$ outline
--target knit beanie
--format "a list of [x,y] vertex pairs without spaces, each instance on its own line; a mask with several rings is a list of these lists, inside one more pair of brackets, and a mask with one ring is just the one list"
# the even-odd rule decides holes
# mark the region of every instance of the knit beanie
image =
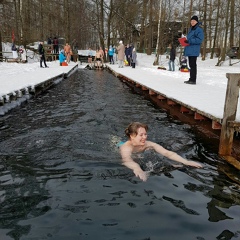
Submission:
[[192,16],[191,20],[194,20],[198,22],[198,17],[196,16]]

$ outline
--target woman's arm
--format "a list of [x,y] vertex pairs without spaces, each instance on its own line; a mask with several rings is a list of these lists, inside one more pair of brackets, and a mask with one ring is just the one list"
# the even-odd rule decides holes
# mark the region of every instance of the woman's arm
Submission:
[[174,152],[168,150],[159,145],[159,144],[151,142],[148,142],[148,145],[154,148],[155,151],[168,158],[174,161],[182,163],[182,164],[192,166],[197,168],[201,168],[202,166],[201,164],[194,161],[190,161],[183,158],[181,156]]
[[123,162],[123,165],[127,167],[133,171],[136,177],[139,177],[141,180],[146,181],[147,179],[147,173],[141,169],[141,167],[136,162],[132,161],[127,161],[129,162]]
[[141,180],[146,181],[147,179],[147,173],[142,170],[139,164],[134,161],[131,156],[132,152],[131,148],[125,145],[126,143],[120,147],[120,153],[122,157],[122,159],[123,165],[127,167],[133,171],[136,177],[139,177]]

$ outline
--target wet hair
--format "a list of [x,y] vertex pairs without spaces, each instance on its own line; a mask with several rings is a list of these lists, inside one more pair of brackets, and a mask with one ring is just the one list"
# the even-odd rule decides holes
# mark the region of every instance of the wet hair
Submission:
[[142,127],[143,128],[147,131],[148,131],[148,126],[145,124],[138,122],[132,122],[132,123],[128,125],[129,126],[125,129],[125,133],[128,138],[130,138],[130,135],[137,135],[138,131],[138,129]]

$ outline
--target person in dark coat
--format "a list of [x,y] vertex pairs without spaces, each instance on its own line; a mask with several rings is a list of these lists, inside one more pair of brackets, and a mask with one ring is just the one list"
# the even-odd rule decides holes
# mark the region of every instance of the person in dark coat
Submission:
[[38,50],[40,57],[40,67],[43,68],[42,63],[43,62],[45,66],[45,68],[48,68],[47,64],[46,66],[45,54],[45,50],[43,46],[43,42],[40,42],[39,47],[38,45]]
[[168,65],[169,63],[169,71],[175,71],[175,66],[174,62],[176,57],[176,51],[173,45],[171,44],[169,44],[170,52],[170,57]]
[[191,19],[191,27],[187,35],[187,40],[185,40],[185,43],[190,44],[184,48],[184,56],[187,56],[188,58],[189,65],[190,69],[190,76],[189,80],[184,82],[184,83],[189,84],[196,84],[197,70],[197,66],[196,61],[197,63],[197,57],[199,56],[200,52],[201,43],[202,43],[204,38],[204,34],[203,30],[198,21],[198,17],[197,16],[193,16]]
[[59,45],[57,37],[54,37],[53,42],[53,44],[54,54],[58,54],[59,50]]
[[131,65],[131,61],[132,49],[130,45],[128,43],[125,49],[125,53],[126,59],[128,62],[129,67]]
[[136,62],[137,54],[135,49],[134,47],[132,51],[132,55],[131,59],[132,63],[130,64],[132,64],[132,68],[135,68],[136,64]]

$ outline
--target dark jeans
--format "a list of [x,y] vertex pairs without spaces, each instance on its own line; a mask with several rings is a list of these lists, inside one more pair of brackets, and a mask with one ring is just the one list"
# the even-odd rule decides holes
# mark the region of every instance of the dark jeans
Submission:
[[54,45],[53,47],[54,51],[54,54],[57,54],[59,52],[58,45]]
[[114,64],[113,56],[109,55],[109,58],[110,64]]
[[126,56],[128,63],[129,66],[131,66],[131,57],[130,56]]
[[40,58],[40,67],[42,67],[42,61],[44,63],[45,67],[47,67],[45,57],[45,55],[42,55]]
[[197,63],[197,57],[195,56],[189,56],[188,58],[189,62],[190,72],[190,76],[189,81],[196,82],[197,72],[197,66],[196,61]]

